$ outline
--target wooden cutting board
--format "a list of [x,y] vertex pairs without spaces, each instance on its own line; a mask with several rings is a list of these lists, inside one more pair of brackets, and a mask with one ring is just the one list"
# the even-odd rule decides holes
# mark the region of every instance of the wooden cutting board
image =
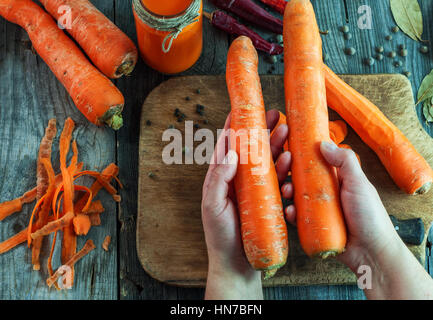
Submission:
[[[190,77],[173,78],[163,83],[149,94],[143,106],[141,117],[141,127],[139,147],[139,178],[137,239],[138,255],[144,269],[157,280],[174,285],[187,286],[204,286],[207,275],[207,254],[202,226],[200,206],[202,185],[208,166],[195,164],[165,165],[162,160],[162,150],[169,142],[162,141],[162,134],[171,125],[180,130],[185,137],[185,122],[178,122],[174,114],[176,107],[187,116],[185,120],[191,120],[202,128],[208,128],[215,133],[217,128],[222,128],[230,107],[224,76],[194,76]],[[346,75],[343,79],[379,106],[388,118],[397,125],[433,167],[433,139],[422,129],[415,112],[411,85],[405,77],[400,75]],[[433,220],[433,191],[421,196],[408,196],[397,188],[374,153],[362,142],[354,132],[350,129],[346,142],[360,155],[362,166],[371,182],[375,185],[388,211],[399,219],[422,217],[427,234]],[[279,271],[275,277],[264,282],[265,286],[327,284],[354,284],[357,280],[350,270],[334,259],[323,261],[308,258],[303,252],[298,242],[296,229],[289,226],[290,253],[286,266]],[[267,109],[284,110],[283,76],[262,76],[263,93]],[[409,246],[413,253],[424,265],[426,238],[421,246]],[[196,104],[205,105],[204,117],[196,113]],[[330,118],[334,120],[339,118],[335,113],[330,112]],[[184,150],[187,155],[192,150],[187,149]],[[203,124],[205,118],[209,123]]]

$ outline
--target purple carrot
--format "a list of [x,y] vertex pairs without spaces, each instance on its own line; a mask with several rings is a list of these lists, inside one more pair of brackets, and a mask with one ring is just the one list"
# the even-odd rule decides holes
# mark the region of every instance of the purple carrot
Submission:
[[235,19],[222,11],[218,10],[210,14],[204,13],[211,21],[212,25],[230,34],[237,36],[247,36],[252,40],[253,44],[256,49],[261,51],[266,52],[271,55],[278,55],[283,53],[283,48],[277,44],[268,42],[259,35],[245,26],[241,24]]
[[213,4],[219,8],[230,12],[237,15],[242,18],[251,23],[269,30],[275,33],[279,34],[283,34],[283,21],[275,17],[259,6],[255,3],[250,0],[211,0]]

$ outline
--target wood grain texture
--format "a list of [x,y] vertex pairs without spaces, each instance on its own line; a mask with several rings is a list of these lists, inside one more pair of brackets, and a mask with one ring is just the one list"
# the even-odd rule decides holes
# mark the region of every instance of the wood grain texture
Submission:
[[[126,186],[122,195],[123,200],[119,207],[119,299],[202,299],[204,295],[203,289],[185,289],[167,286],[151,278],[142,268],[137,256],[136,240],[137,195],[138,173],[138,151],[139,125],[140,119],[139,115],[144,99],[153,88],[170,77],[162,75],[148,67],[140,60],[138,65],[130,77],[117,80],[116,83],[125,96],[127,106],[124,111],[124,126],[117,134],[117,152],[116,156],[120,169],[120,175]],[[183,74],[218,74],[225,71],[225,63],[228,47],[228,39],[227,35],[213,28],[208,21],[204,21],[204,31],[206,35],[204,39],[203,53],[196,64]],[[126,1],[115,1],[115,23],[136,42],[136,33],[130,3]],[[204,9],[209,12],[215,9],[208,1],[204,1]]]
[[[53,76],[42,60],[31,54],[28,39],[23,30],[0,19],[0,137],[1,141],[0,158],[0,201],[8,199],[31,187],[35,178],[33,165],[38,144],[46,123],[51,116],[56,116],[61,125],[65,116],[70,114],[79,124],[79,133],[88,149],[79,156],[94,160],[95,154],[90,151],[99,145],[106,153],[94,161],[102,168],[106,163],[117,160],[121,168],[120,176],[126,183],[126,190],[121,192],[123,201],[118,208],[114,207],[108,222],[103,216],[103,226],[94,230],[102,233],[101,242],[106,233],[106,222],[113,237],[111,250],[107,259],[101,262],[96,261],[96,274],[109,274],[110,280],[117,275],[118,289],[109,280],[90,289],[86,287],[74,290],[65,296],[59,296],[55,291],[35,293],[34,284],[42,283],[43,279],[35,279],[37,274],[14,266],[22,265],[23,255],[30,264],[30,256],[24,248],[16,248],[8,258],[0,257],[1,270],[13,270],[0,272],[0,298],[6,299],[39,297],[43,299],[67,298],[72,299],[100,298],[141,299],[202,299],[204,290],[179,288],[162,284],[148,276],[139,263],[135,247],[137,202],[139,113],[146,95],[155,87],[167,78],[149,69],[140,61],[132,76],[115,81],[126,97],[125,127],[117,133],[95,131],[75,109],[66,92]],[[317,15],[320,28],[330,30],[329,36],[323,36],[325,49],[330,56],[328,63],[332,69],[339,73],[355,73],[358,67],[363,73],[386,72],[399,72],[383,63],[377,70],[362,66],[362,58],[347,60],[343,52],[345,41],[337,28],[346,21],[344,0],[312,0]],[[365,295],[355,286],[308,286],[302,287],[268,288],[264,289],[265,299],[362,299]],[[204,52],[197,65],[188,70],[186,74],[224,74],[226,54],[230,38],[226,35],[214,29],[206,21]],[[357,10],[360,5],[368,3],[373,10],[374,28],[369,38],[364,32],[357,33],[350,42],[384,43],[384,35],[388,32],[382,25],[392,26],[393,22],[389,9],[389,0],[347,0],[350,22],[356,29]],[[407,44],[409,52],[405,62],[413,75],[411,80],[415,91],[422,79],[433,68],[432,49],[429,55],[421,55],[418,51],[418,44],[400,34],[394,37],[393,46],[398,45],[402,41]],[[135,28],[130,1],[118,0],[90,0],[135,41]],[[30,206],[26,206],[23,212],[3,221],[0,227],[0,240],[10,236],[28,223]],[[432,16],[425,13],[433,11],[433,2],[429,0],[419,0],[424,16],[424,38],[432,39]],[[270,67],[264,54],[260,54],[260,73],[266,74]],[[283,74],[283,63],[278,59],[273,74]],[[267,39],[273,34],[252,27]],[[204,0],[205,9],[209,11],[213,9],[208,0]],[[95,282],[108,277],[96,276]],[[117,226],[114,216],[117,212],[119,219]],[[102,194],[104,203],[111,201]],[[369,53],[361,51],[360,55],[365,56]],[[118,231],[118,242],[114,237]]]
[[[171,141],[162,140],[162,134],[171,124],[182,132],[184,151],[184,160],[196,152],[185,143],[188,124],[183,122],[178,123],[173,113],[177,107],[187,116],[185,120],[190,121],[190,133],[194,123],[212,131],[216,137],[216,130],[222,128],[229,110],[229,102],[224,76],[197,76],[170,79],[158,87],[147,97],[142,110],[139,152],[139,186],[137,244],[139,258],[146,271],[155,278],[166,283],[184,286],[203,286],[207,275],[207,254],[202,227],[200,206],[202,185],[207,169],[207,165],[191,164],[166,165],[161,157],[163,150]],[[419,126],[414,109],[413,97],[410,82],[402,75],[366,75],[364,76],[344,76],[343,79],[378,105],[391,121],[397,125],[433,167],[433,139]],[[360,155],[364,171],[378,190],[388,211],[400,219],[421,217],[429,231],[433,216],[433,199],[430,193],[422,196],[408,196],[398,189],[385,170],[376,155],[351,131],[346,141]],[[296,229],[289,226],[290,251],[287,264],[271,279],[264,282],[264,286],[327,284],[350,284],[356,282],[356,278],[350,270],[335,260],[323,261],[309,258],[303,253],[298,241]],[[284,110],[283,78],[279,76],[261,76],[266,108]],[[409,246],[413,253],[424,265],[425,257],[425,240],[422,246]],[[195,112],[196,104],[206,105],[204,118],[208,120],[208,124],[203,125],[203,118]],[[191,101],[185,103],[185,96],[191,96]],[[199,140],[194,145],[199,146],[204,140]],[[335,114],[331,114],[331,118],[338,118]],[[200,95],[194,92],[200,88]],[[211,156],[213,147],[207,156]]]
[[[36,159],[39,145],[49,118],[57,117],[59,130],[63,127],[64,119],[69,116],[76,122],[77,126],[74,136],[77,140],[79,152],[79,160],[86,164],[85,169],[100,170],[109,163],[114,161],[115,147],[114,133],[110,129],[97,128],[88,122],[76,108],[65,90],[42,60],[32,52],[27,34],[19,27],[0,18],[0,139],[2,146],[0,150],[0,203],[18,196],[36,184]],[[107,211],[102,215],[102,226],[94,229],[85,238],[79,237],[78,248],[83,246],[87,238],[93,239],[98,248],[76,265],[76,284],[72,290],[58,292],[54,289],[49,290],[45,283],[47,277],[46,260],[49,250],[49,241],[44,241],[41,272],[32,271],[31,260],[31,251],[22,245],[7,253],[0,256],[0,299],[117,299],[117,290],[116,207],[110,196],[101,191],[100,197]],[[6,239],[27,226],[33,205],[26,205],[23,211],[8,218],[0,224],[0,240]],[[93,1],[109,18],[112,11],[113,1],[102,1]],[[107,233],[113,237],[112,250],[105,253],[100,246]],[[59,172],[58,135],[53,150],[53,159],[55,170]],[[59,254],[55,254],[54,267],[60,266]],[[82,181],[87,185],[93,182],[91,178]]]

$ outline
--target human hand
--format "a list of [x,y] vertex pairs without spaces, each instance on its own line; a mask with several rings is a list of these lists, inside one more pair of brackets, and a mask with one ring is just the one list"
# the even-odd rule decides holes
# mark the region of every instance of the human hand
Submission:
[[364,275],[365,269],[358,273],[361,266],[369,268],[370,281],[364,292],[369,299],[433,299],[433,283],[432,279],[399,237],[382,203],[377,191],[365,175],[353,151],[339,148],[334,144],[323,142],[321,146],[321,151],[324,157],[329,164],[336,167],[340,184],[340,193],[342,206],[348,231],[348,241],[345,252],[337,258],[344,263],[357,275]]
[[[344,263],[355,272],[368,259],[374,259],[385,250],[389,248],[400,240],[384,207],[377,191],[364,174],[354,152],[350,150],[339,148],[333,143],[323,142],[321,145],[321,152],[327,162],[331,165],[337,168],[338,176],[340,183],[340,199],[348,231],[348,241],[346,247],[346,251],[337,258]],[[285,209],[286,219],[293,224],[296,224],[296,209],[292,206]]]
[[[202,209],[202,218],[209,259],[209,268],[206,298],[239,299],[262,299],[261,282],[261,274],[250,266],[243,249],[235,194],[233,186],[233,180],[237,172],[238,157],[235,151],[228,151],[229,144],[227,135],[221,134],[217,142],[212,161],[209,167],[203,186]],[[289,171],[291,158],[288,152],[282,154],[282,148],[288,136],[288,130],[287,125],[281,125],[276,131],[270,141],[273,158],[276,162],[276,170],[280,183],[283,183]],[[277,110],[270,110],[266,115],[268,127],[272,132],[278,121],[279,115]],[[230,128],[230,114],[226,121],[224,131]],[[221,164],[216,159],[224,159]]]

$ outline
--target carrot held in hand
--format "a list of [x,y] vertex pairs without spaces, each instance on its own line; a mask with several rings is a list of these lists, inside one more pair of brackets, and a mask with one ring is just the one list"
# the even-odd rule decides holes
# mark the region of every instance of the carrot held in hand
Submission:
[[96,125],[101,125],[105,123],[116,130],[122,126],[123,122],[121,115],[124,104],[124,97],[111,81],[97,70],[87,59],[75,44],[57,25],[48,13],[31,0],[0,0],[0,15],[9,21],[18,24],[26,30],[35,49],[40,56],[47,64],[57,78],[64,86],[70,95],[76,106],[90,122]]
[[[125,34],[111,21],[103,14],[88,0],[40,0],[42,4],[49,13],[64,26],[66,31],[76,40],[97,68],[109,78],[117,78],[131,73],[136,65],[138,54],[136,47],[130,38]],[[69,21],[71,25],[63,25]],[[70,17],[66,16],[70,13]]]
[[330,141],[325,83],[322,56],[322,44],[312,4],[307,0],[292,0],[287,3],[284,17],[285,69],[284,79],[286,100],[286,113],[290,130],[289,139],[289,149],[292,154],[292,176],[294,187],[294,198],[297,214],[297,227],[301,245],[307,256],[324,258],[337,255],[345,250],[346,240],[346,228],[339,197],[339,184],[335,169],[327,164],[320,151],[320,145],[322,141]]
[[231,124],[232,134],[230,138],[231,148],[236,150],[239,156],[239,164],[237,173],[234,181],[240,217],[242,238],[246,255],[250,263],[255,269],[264,271],[266,279],[272,276],[286,263],[288,251],[287,227],[283,215],[283,210],[278,181],[271,152],[260,79],[258,73],[258,58],[257,53],[250,39],[242,35],[234,41],[230,47],[227,60],[226,80],[231,103]]
[[422,194],[429,191],[433,182],[433,171],[425,159],[420,155],[412,144],[396,126],[382,113],[378,107],[347,84],[326,66],[324,66],[328,105],[342,117],[368,146],[375,152],[396,184],[404,191],[409,194]]

